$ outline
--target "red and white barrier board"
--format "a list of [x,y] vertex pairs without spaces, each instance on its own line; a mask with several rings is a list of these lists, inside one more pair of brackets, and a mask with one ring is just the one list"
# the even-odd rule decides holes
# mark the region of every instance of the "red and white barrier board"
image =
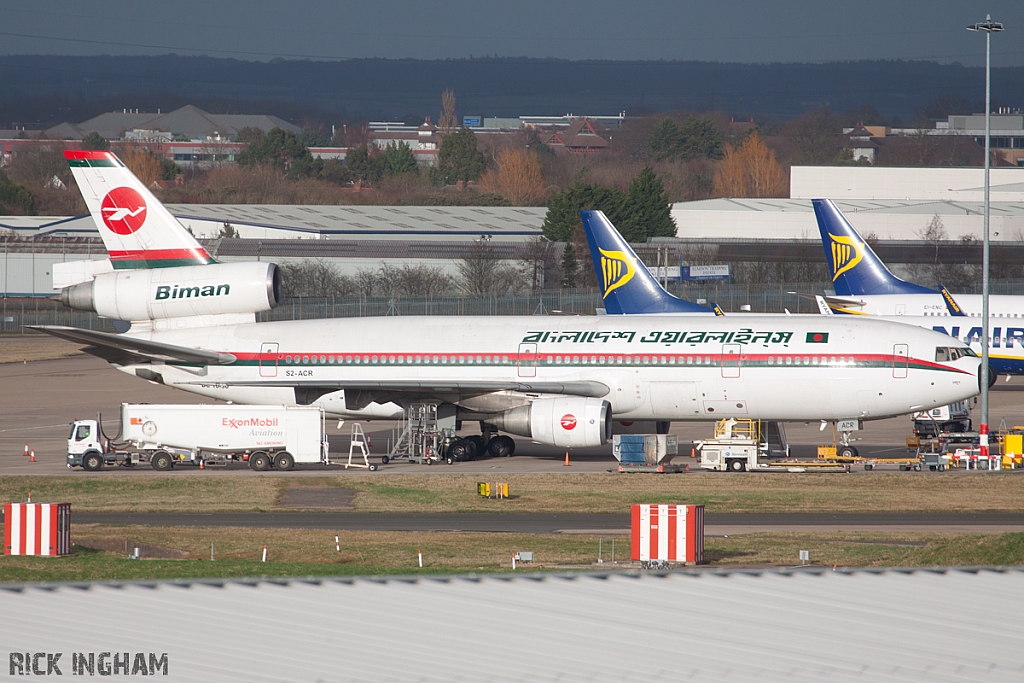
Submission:
[[631,556],[633,561],[659,561],[689,563],[702,563],[704,544],[704,505],[668,505],[634,504],[632,508],[631,541]]
[[4,505],[4,555],[62,556],[71,554],[70,531],[70,503],[9,503]]

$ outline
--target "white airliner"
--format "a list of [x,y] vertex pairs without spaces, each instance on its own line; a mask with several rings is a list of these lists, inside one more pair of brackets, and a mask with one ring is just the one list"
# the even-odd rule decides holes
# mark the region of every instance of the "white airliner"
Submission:
[[[455,426],[466,420],[479,421],[487,434],[496,429],[562,448],[605,444],[614,420],[704,420],[737,417],[783,420],[873,419],[933,408],[977,394],[978,359],[960,342],[929,330],[854,316],[804,317],[760,316],[402,317],[336,319],[255,323],[255,313],[271,309],[281,296],[278,269],[267,263],[216,263],[111,152],[77,151],[65,153],[110,254],[110,268],[81,268],[96,275],[63,290],[62,299],[70,306],[132,323],[130,331],[119,335],[64,327],[42,327],[49,334],[80,342],[124,372],[209,397],[255,404],[318,404],[337,417],[390,417],[388,403],[438,402],[440,417]],[[111,207],[128,209],[114,220],[101,209]],[[624,278],[636,265],[625,262],[620,273]]]
[[[954,303],[945,290],[934,290],[904,281],[892,274],[830,199],[814,199],[812,202],[835,292],[834,296],[825,297],[829,305],[838,312],[867,315],[944,317],[957,314],[957,306],[966,317],[982,317],[982,296],[973,294],[957,294]],[[990,295],[989,309],[991,318],[1024,318],[1024,297],[1012,295]],[[992,324],[1013,324],[1004,320]]]

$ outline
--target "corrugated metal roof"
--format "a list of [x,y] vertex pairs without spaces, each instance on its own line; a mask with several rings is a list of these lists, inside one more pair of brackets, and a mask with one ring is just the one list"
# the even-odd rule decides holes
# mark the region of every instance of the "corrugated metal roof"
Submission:
[[[983,215],[983,202],[907,200],[833,200],[837,207],[852,220],[857,213],[879,213],[905,215],[939,216],[953,214],[962,216],[969,213],[979,217]],[[789,212],[813,214],[812,203],[806,199],[729,199],[721,198],[688,202],[679,202],[672,205],[673,212],[705,211],[754,212]],[[1024,217],[1024,204],[1017,202],[993,202],[990,207],[993,213]]]
[[887,570],[815,571],[710,571],[657,574],[500,575],[483,577],[403,577],[390,579],[209,581],[74,584],[0,589],[0,643],[9,653],[62,652],[62,673],[70,675],[73,652],[167,653],[169,681],[676,681],[680,680],[791,681],[1020,681],[1024,676],[1024,572],[1017,570]]
[[213,205],[173,204],[167,206],[171,213],[185,221],[229,222],[235,226],[249,226],[319,234],[326,237],[361,235],[378,235],[377,239],[407,239],[413,235],[462,235],[478,237],[482,234],[498,235],[503,238],[513,236],[525,239],[542,234],[541,228],[547,211],[545,207],[458,207],[279,205]]

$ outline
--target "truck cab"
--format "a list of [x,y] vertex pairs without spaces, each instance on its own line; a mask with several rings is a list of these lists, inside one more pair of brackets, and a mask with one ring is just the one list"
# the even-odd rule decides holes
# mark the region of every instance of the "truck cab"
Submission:
[[67,468],[80,466],[87,470],[92,471],[100,469],[107,460],[107,455],[96,420],[77,420],[72,422],[67,447]]

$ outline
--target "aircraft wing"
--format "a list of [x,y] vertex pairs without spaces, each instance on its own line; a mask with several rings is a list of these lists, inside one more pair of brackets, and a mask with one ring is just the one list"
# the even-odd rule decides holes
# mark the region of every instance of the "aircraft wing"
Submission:
[[130,360],[139,358],[163,362],[178,362],[212,364],[227,364],[235,361],[236,357],[231,354],[179,346],[136,338],[122,335],[62,326],[25,326],[32,329],[74,342],[88,345],[87,352],[112,361],[119,354]]
[[559,394],[598,398],[605,396],[611,391],[604,383],[591,381],[569,382],[519,381],[455,381],[353,380],[308,380],[297,378],[293,379],[276,379],[225,381],[195,381],[188,384],[212,387],[265,387],[294,388],[297,403],[310,404],[326,394],[341,390],[346,391],[346,402],[358,406],[374,402],[384,402],[405,398],[428,398],[463,399],[503,391],[509,391],[526,394]]

